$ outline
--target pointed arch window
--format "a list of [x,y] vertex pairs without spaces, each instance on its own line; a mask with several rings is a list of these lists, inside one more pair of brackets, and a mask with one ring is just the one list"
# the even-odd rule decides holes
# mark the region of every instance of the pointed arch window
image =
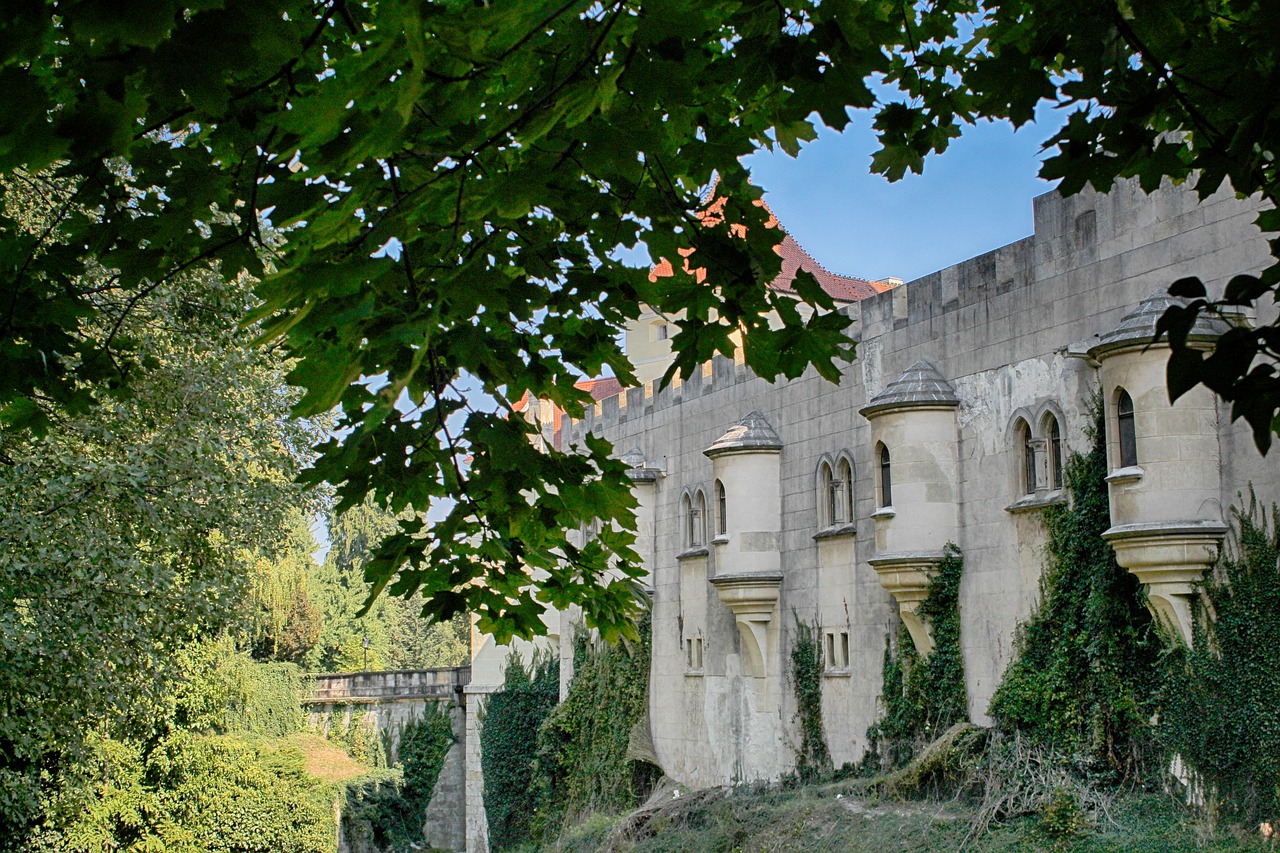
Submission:
[[1047,440],[1049,487],[1054,490],[1063,488],[1063,464],[1061,431],[1057,419],[1052,415],[1047,415],[1045,420],[1046,426],[1045,433]]
[[1117,425],[1120,459],[1120,467],[1124,468],[1138,466],[1138,461],[1136,442],[1136,435],[1133,400],[1126,390],[1120,389],[1117,401]]
[[832,489],[834,478],[834,474],[830,463],[825,459],[819,463],[818,478],[818,501],[820,526],[826,527],[834,524],[834,508],[832,502]]
[[699,489],[693,500],[689,520],[690,540],[689,544],[692,548],[704,545],[706,541],[706,501],[703,492]]
[[717,536],[722,536],[727,535],[727,501],[725,489],[721,481],[717,479],[714,483],[714,496],[716,507],[716,532]]
[[881,442],[877,450],[878,474],[878,487],[881,508],[887,508],[892,506],[892,486],[891,463],[889,449]]
[[1020,420],[1017,427],[1018,441],[1022,459],[1021,469],[1023,494],[1031,495],[1035,493],[1037,484],[1036,468],[1037,464],[1036,449],[1030,426],[1026,421]]
[[837,464],[831,488],[832,524],[847,524],[853,520],[852,503],[852,465],[848,459],[842,457]]

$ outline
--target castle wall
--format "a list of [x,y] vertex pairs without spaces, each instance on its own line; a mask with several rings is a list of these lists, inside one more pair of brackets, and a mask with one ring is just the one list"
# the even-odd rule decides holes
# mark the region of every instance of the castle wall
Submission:
[[[925,359],[955,388],[956,466],[957,539],[966,563],[961,592],[962,639],[971,717],[980,724],[1009,659],[1014,631],[1036,603],[1044,540],[1039,508],[1064,497],[1051,487],[1024,494],[1015,417],[1037,426],[1049,414],[1059,423],[1065,452],[1085,449],[1099,370],[1086,351],[1143,298],[1184,276],[1197,275],[1219,291],[1233,274],[1262,270],[1270,256],[1252,223],[1256,206],[1221,192],[1201,203],[1189,189],[1166,187],[1147,197],[1131,184],[1121,184],[1107,195],[1087,191],[1066,199],[1050,194],[1035,200],[1036,235],[850,306],[859,353],[835,386],[810,371],[797,380],[773,385],[719,356],[703,373],[662,392],[641,387],[604,401],[582,421],[564,424],[569,444],[589,430],[610,439],[619,452],[638,446],[648,465],[662,470],[654,497],[653,541],[639,545],[652,558],[654,631],[651,712],[654,745],[665,772],[684,783],[698,786],[776,777],[793,766],[795,707],[784,671],[798,618],[827,632],[848,633],[848,665],[823,677],[823,703],[828,740],[836,763],[858,760],[866,747],[864,732],[875,721],[886,638],[897,629],[898,607],[868,563],[877,554],[872,429],[859,410],[909,365]],[[780,564],[783,577],[774,619],[779,630],[778,666],[761,678],[747,673],[741,634],[711,580],[733,567],[717,566],[717,553],[676,558],[688,549],[680,501],[685,491],[701,488],[711,502],[714,464],[702,451],[749,411],[760,410],[782,439]],[[1267,501],[1280,497],[1277,463],[1258,455],[1246,430],[1219,412],[1222,505],[1230,505],[1250,481]],[[822,456],[848,450],[855,464],[852,530],[820,535],[815,471]],[[687,641],[695,630],[703,636],[701,671],[690,671]],[[895,541],[912,541],[912,519],[900,514],[892,520]]]

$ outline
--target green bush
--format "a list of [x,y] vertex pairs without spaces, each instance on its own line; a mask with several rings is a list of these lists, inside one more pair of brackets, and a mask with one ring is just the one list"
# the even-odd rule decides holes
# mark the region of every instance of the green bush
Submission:
[[920,605],[919,614],[930,623],[934,646],[928,658],[922,661],[904,624],[900,626],[895,644],[887,640],[882,673],[882,697],[883,717],[867,731],[872,747],[864,761],[864,769],[875,772],[882,762],[893,768],[906,765],[919,749],[954,724],[968,718],[962,654],[960,645],[959,590],[963,569],[962,555],[954,544],[949,543],[931,581],[928,596]]
[[1015,641],[1015,656],[988,709],[999,725],[1099,769],[1126,777],[1138,770],[1159,684],[1160,642],[1134,576],[1118,565],[1111,547],[1101,536],[1111,526],[1100,405],[1087,454],[1073,454],[1064,466],[1071,505],[1049,507],[1043,512],[1048,535],[1047,564],[1041,578],[1041,602],[1037,612],[1020,628]]
[[272,747],[257,737],[203,735],[177,731],[145,751],[141,745],[102,738],[91,740],[91,755],[64,784],[46,810],[45,825],[29,848],[38,851],[96,851],[119,849],[184,853],[332,853],[334,833],[331,788],[306,775],[301,751],[291,747]]
[[552,710],[538,731],[536,760],[532,781],[537,798],[531,837],[550,842],[567,823],[594,811],[611,812],[635,808],[648,794],[657,770],[652,765],[634,760],[628,753],[633,728],[647,719],[648,683],[650,664],[650,623],[647,616],[640,626],[638,642],[609,645],[591,642],[589,631],[578,629],[574,641],[574,675],[565,701]]
[[527,667],[517,653],[507,659],[503,689],[488,697],[480,727],[485,807],[488,819],[490,845],[494,851],[513,848],[531,839],[533,814],[537,804],[537,797],[531,783],[537,740],[535,735],[559,700],[559,662],[550,654],[536,654]]
[[1275,506],[1269,520],[1251,494],[1248,510],[1234,510],[1234,532],[1203,588],[1203,597],[1194,607],[1194,643],[1190,649],[1176,639],[1168,656],[1169,666],[1158,730],[1161,741],[1200,777],[1200,787],[1225,814],[1251,823],[1280,821],[1280,664],[1276,663],[1280,640],[1280,527]]

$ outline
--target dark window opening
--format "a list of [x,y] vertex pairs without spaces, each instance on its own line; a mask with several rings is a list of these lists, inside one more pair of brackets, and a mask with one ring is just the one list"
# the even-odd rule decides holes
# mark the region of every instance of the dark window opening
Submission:
[[1130,467],[1137,466],[1138,462],[1133,401],[1127,391],[1121,390],[1119,396],[1117,406],[1117,418],[1120,458],[1120,467]]
[[890,454],[886,446],[882,444],[879,447],[879,470],[881,507],[892,507],[892,483]]

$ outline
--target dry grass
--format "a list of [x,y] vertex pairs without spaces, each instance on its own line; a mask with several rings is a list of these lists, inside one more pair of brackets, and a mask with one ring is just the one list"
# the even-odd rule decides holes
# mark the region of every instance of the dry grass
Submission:
[[281,743],[301,750],[305,760],[305,770],[309,775],[326,782],[341,782],[369,773],[370,768],[354,759],[340,747],[313,732],[298,732],[284,739]]

